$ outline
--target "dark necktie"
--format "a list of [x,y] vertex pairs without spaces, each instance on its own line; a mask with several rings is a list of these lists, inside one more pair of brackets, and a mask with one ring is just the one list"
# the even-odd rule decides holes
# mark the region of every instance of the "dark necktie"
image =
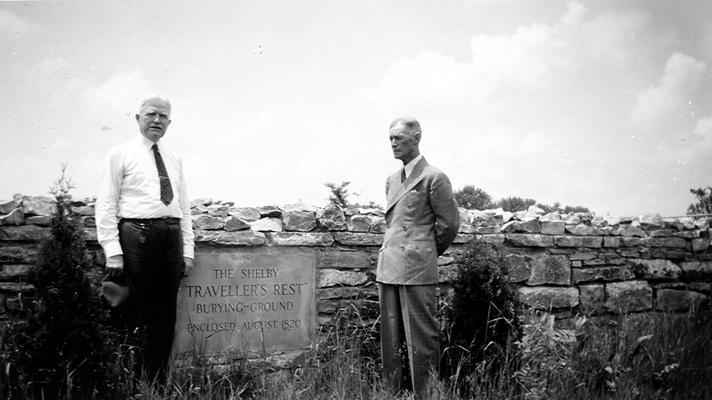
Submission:
[[156,144],[155,143],[152,147],[154,154],[159,177],[160,181],[160,197],[162,202],[166,205],[170,204],[173,198],[173,193],[170,180],[167,173],[166,168],[161,155]]
[[406,178],[405,171],[404,167],[401,171],[401,182],[404,182]]

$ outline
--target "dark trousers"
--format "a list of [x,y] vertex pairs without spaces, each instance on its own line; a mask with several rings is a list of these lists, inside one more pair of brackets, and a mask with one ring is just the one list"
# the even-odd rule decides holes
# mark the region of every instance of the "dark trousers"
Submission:
[[133,313],[132,319],[137,329],[144,379],[155,380],[164,381],[173,341],[176,318],[176,297],[184,269],[182,236],[179,219],[150,219],[144,220],[122,219],[119,224],[119,233],[124,261],[124,270],[130,291],[131,306]]
[[[394,285],[379,283],[379,295],[381,315],[381,344],[383,363],[383,373],[386,383],[397,392],[411,386],[416,398],[424,399],[426,395],[431,370],[437,373],[440,359],[439,340],[439,322],[436,317],[436,285]],[[410,371],[410,386],[408,381],[408,366]]]

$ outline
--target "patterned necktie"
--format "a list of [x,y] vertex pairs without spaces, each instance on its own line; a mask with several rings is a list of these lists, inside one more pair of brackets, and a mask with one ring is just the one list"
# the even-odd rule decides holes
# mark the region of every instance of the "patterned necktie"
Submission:
[[157,144],[154,143],[152,147],[154,154],[159,177],[160,181],[160,197],[162,202],[166,205],[170,204],[173,198],[173,193],[171,183],[167,173],[166,168],[161,155],[158,149]]
[[404,182],[406,178],[405,171],[404,167],[401,171],[401,182]]

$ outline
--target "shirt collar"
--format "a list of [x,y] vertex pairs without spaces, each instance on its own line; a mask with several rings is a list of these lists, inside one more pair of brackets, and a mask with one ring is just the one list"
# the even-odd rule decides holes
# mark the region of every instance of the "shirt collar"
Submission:
[[420,154],[417,156],[407,164],[404,166],[405,174],[405,178],[409,177],[413,170],[416,164],[423,158],[422,154]]
[[[138,141],[145,147],[150,150],[153,146],[154,142],[146,138],[146,137],[139,133]],[[161,148],[160,141],[155,143],[158,145],[159,151]]]

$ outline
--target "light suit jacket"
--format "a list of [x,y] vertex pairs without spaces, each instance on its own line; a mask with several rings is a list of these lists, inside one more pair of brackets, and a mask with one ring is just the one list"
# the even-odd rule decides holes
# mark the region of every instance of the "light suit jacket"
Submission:
[[387,206],[385,219],[387,228],[378,258],[376,280],[383,283],[405,285],[425,285],[438,283],[437,257],[445,252],[456,236],[459,226],[459,212],[448,177],[442,172],[429,164],[422,158],[405,181],[401,183],[401,169],[387,178],[386,185]]

